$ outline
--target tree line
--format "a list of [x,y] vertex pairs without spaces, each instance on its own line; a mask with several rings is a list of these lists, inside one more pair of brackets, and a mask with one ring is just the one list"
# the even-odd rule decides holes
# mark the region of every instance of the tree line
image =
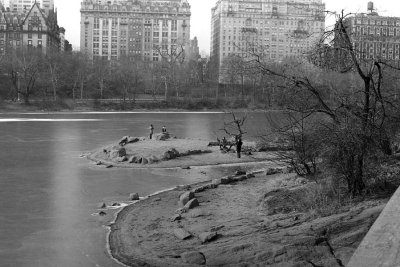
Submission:
[[229,57],[222,62],[221,69],[227,69],[227,74],[220,78],[218,63],[214,58],[202,59],[186,59],[184,50],[177,45],[167,51],[159,49],[160,61],[144,61],[139,58],[132,59],[127,57],[123,57],[117,61],[102,60],[101,58],[91,60],[84,53],[76,52],[71,53],[49,52],[45,55],[36,49],[14,50],[0,58],[0,100],[17,101],[28,103],[43,101],[53,102],[66,100],[79,101],[90,99],[120,99],[122,104],[129,103],[134,103],[138,96],[146,95],[146,98],[162,99],[166,102],[176,103],[179,108],[182,103],[193,101],[203,102],[205,108],[246,108],[250,107],[267,108],[277,108],[282,107],[281,94],[277,83],[272,79],[263,75],[256,67],[247,68],[243,58],[235,57]]
[[34,101],[54,101],[62,99],[80,100],[91,99],[119,99],[134,102],[137,96],[145,94],[151,97],[162,96],[166,99],[177,97],[209,97],[203,93],[203,89],[209,81],[205,80],[203,63],[196,59],[190,60],[179,60],[184,56],[173,51],[167,55],[159,62],[146,62],[140,59],[131,60],[126,57],[116,61],[111,61],[99,59],[90,60],[85,54],[78,52],[69,53],[51,52],[44,54],[40,51],[33,49],[25,50],[19,49],[0,57],[0,99],[14,101],[18,99],[26,103]]

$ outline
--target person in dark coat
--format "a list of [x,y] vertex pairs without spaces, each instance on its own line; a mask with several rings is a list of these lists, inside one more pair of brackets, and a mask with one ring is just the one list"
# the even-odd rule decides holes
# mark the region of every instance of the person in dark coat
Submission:
[[237,157],[240,158],[241,158],[241,152],[243,143],[242,140],[241,135],[237,135],[235,138],[236,147],[237,153]]
[[150,132],[149,133],[149,139],[153,139],[152,138],[154,132],[154,128],[152,124],[151,124],[149,128]]

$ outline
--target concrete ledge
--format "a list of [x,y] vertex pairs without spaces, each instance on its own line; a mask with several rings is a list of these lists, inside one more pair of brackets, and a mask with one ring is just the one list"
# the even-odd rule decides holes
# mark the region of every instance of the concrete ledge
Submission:
[[396,267],[400,266],[400,187],[390,200],[387,205],[370,230],[354,254],[347,266],[348,267]]

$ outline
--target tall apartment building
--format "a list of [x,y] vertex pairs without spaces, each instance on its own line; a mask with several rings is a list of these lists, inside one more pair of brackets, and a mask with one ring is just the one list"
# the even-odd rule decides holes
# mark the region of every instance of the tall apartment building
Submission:
[[[357,14],[346,19],[345,22],[346,27],[349,34],[355,50],[360,58],[367,59],[400,60],[400,17],[395,17],[379,16],[379,14],[373,11],[373,4],[369,2],[369,9],[370,13],[364,14]],[[340,45],[340,43],[336,43],[335,46]]]
[[35,4],[27,11],[19,12],[0,10],[0,54],[5,54],[14,50],[23,49],[40,49],[44,54],[51,50],[60,51],[60,29],[57,22],[57,12],[50,10],[47,14],[40,8],[39,4]]
[[263,54],[264,60],[276,61],[280,61],[287,57],[298,57],[310,50],[321,37],[325,29],[325,4],[320,0],[218,0],[215,7],[212,10],[211,33],[211,57],[215,62],[221,76],[223,59],[230,55],[239,55],[245,58],[249,49],[256,49]]
[[189,50],[188,51],[187,56],[189,60],[196,60],[196,61],[200,59],[200,50],[198,45],[198,41],[197,37],[194,37],[194,38],[190,40]]
[[190,19],[191,17],[190,6],[186,0],[115,0],[111,1],[99,0],[83,0],[81,4],[81,51],[85,53],[91,58],[100,58],[110,60],[117,60],[121,58],[126,57],[133,60],[138,58],[147,61],[161,61],[160,54],[182,49],[188,51],[190,40]]
[[54,9],[54,0],[8,0],[11,11],[20,12],[27,10],[29,11],[32,6],[36,3],[38,3],[42,9],[43,9],[47,12]]

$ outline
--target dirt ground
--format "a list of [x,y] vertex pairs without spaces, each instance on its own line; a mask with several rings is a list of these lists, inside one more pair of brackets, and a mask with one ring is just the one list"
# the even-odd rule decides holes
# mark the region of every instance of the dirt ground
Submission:
[[[159,194],[125,208],[119,213],[109,235],[109,244],[112,256],[128,266],[196,266],[200,265],[215,266],[322,266],[330,267],[345,266],[355,250],[384,207],[387,200],[377,200],[365,202],[353,207],[343,207],[342,213],[322,218],[316,218],[307,213],[296,212],[295,210],[282,212],[282,201],[264,203],[266,196],[273,195],[276,190],[282,188],[295,189],[308,185],[293,174],[282,174],[268,175],[261,173],[252,178],[249,176],[242,181],[236,180],[216,186],[202,185],[194,185],[188,188],[180,188]],[[201,205],[183,213],[180,220],[174,221],[170,220],[181,206],[178,202],[180,196],[189,190],[202,191],[194,194]],[[182,241],[175,233],[178,228],[192,236]],[[213,233],[213,239],[206,242],[201,241],[202,236]],[[185,253],[194,253],[194,258],[187,257]],[[196,190],[202,186],[203,190]]]

